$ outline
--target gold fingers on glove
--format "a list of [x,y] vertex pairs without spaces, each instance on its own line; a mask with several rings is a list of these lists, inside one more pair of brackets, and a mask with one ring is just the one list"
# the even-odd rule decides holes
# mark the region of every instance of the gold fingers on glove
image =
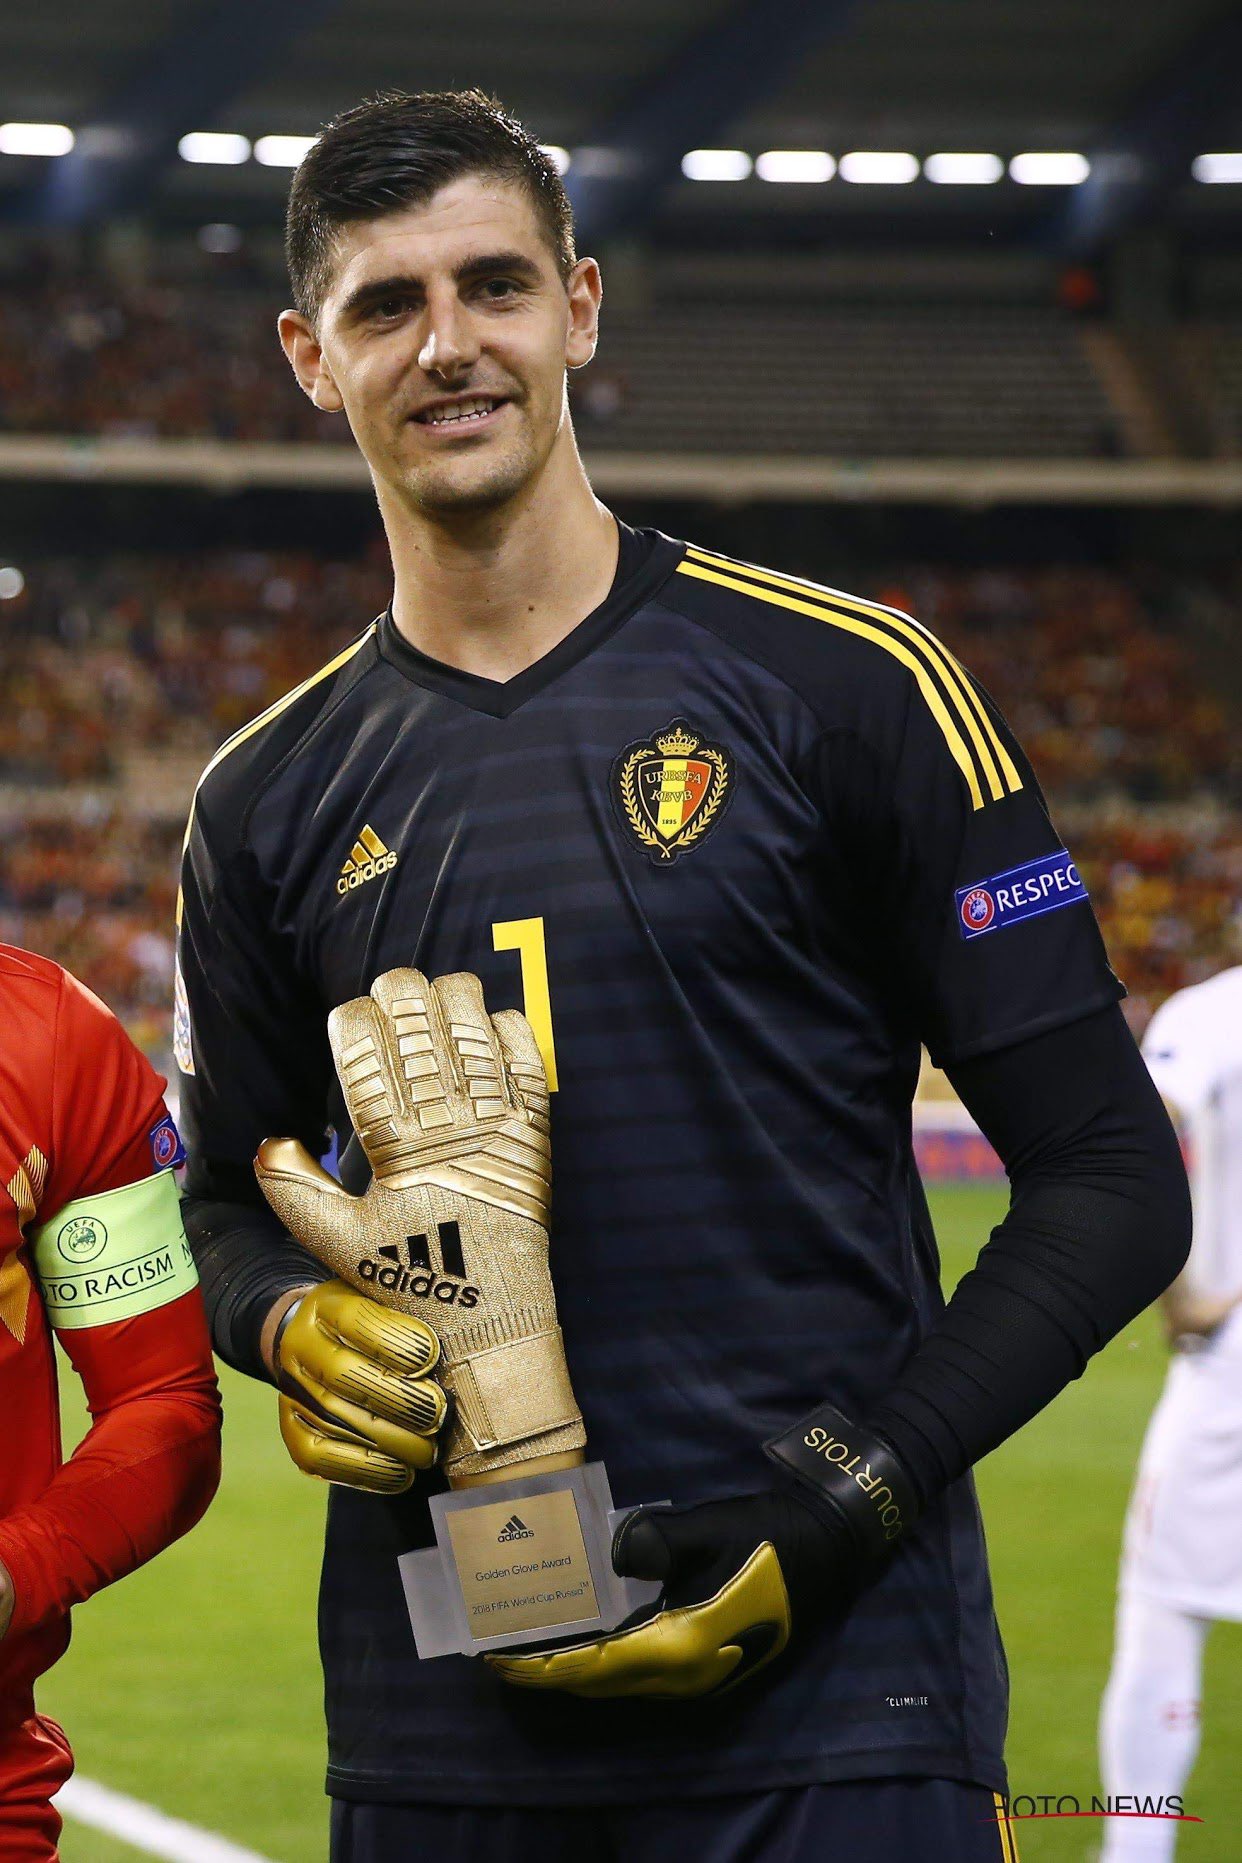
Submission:
[[[514,1107],[509,1093],[500,1046],[486,1007],[481,982],[473,973],[460,972],[438,977],[430,987],[446,1037],[445,1050],[452,1068],[453,1086],[458,1099],[467,1102],[462,1111],[469,1124],[501,1118]],[[378,1001],[385,1008],[388,979],[380,977],[374,985]]]
[[353,1357],[335,1357],[325,1364],[313,1366],[282,1357],[281,1390],[322,1422],[337,1425],[361,1437],[412,1469],[427,1469],[435,1464],[438,1452],[434,1437],[444,1421],[448,1401],[442,1388],[432,1382],[387,1385],[366,1376],[365,1361]]
[[374,981],[370,994],[339,1005],[329,1017],[329,1033],[351,1120],[377,1177],[384,1178],[404,1152],[409,1140],[502,1115],[508,1110],[500,1054],[477,978],[464,972],[431,982],[421,972],[410,968],[388,971]]
[[395,1457],[387,1455],[351,1431],[338,1428],[299,1405],[295,1399],[281,1395],[279,1402],[280,1433],[292,1460],[304,1472],[319,1479],[378,1494],[391,1495],[408,1490],[414,1479],[415,1469]]
[[541,1057],[528,1026],[516,1011],[506,1012],[504,1030],[488,1016],[479,979],[471,973],[456,973],[431,981],[415,969],[398,969],[376,978],[369,995],[338,1006],[328,1019],[331,1044],[349,1115],[377,1180],[392,1187],[426,1180],[427,1171],[465,1151],[477,1158],[481,1134],[494,1134],[500,1183],[533,1181],[520,1203],[520,1212],[545,1220],[547,1185],[547,1090]]
[[[440,1341],[431,1327],[416,1317],[388,1308],[337,1280],[317,1287],[313,1299],[313,1323],[317,1331],[359,1351],[387,1371],[418,1379],[435,1367],[440,1355]],[[294,1330],[312,1302],[306,1300],[285,1331],[297,1340],[300,1335]]]
[[339,1282],[328,1282],[307,1293],[280,1337],[278,1372],[283,1390],[294,1398],[304,1393],[312,1408],[413,1468],[427,1468],[436,1460],[432,1438],[445,1421],[448,1399],[438,1382],[420,1375],[436,1365],[440,1345],[433,1331],[416,1317],[385,1309]]
[[765,1541],[713,1597],[697,1605],[663,1611],[635,1628],[583,1644],[537,1656],[490,1656],[484,1659],[506,1681],[521,1687],[560,1690],[586,1698],[640,1696],[687,1698],[723,1692],[775,1658],[788,1642],[791,1618],[788,1596],[778,1557],[770,1542]]
[[544,1061],[531,1025],[521,1011],[505,1010],[497,1013],[491,1020],[503,1057],[506,1086],[509,1099],[524,1111],[539,1131],[546,1135],[549,1130],[549,1094]]

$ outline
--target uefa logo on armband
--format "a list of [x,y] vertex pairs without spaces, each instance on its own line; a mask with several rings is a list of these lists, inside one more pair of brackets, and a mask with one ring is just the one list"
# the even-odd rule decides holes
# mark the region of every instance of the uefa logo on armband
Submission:
[[108,1231],[103,1222],[96,1217],[77,1217],[65,1223],[58,1233],[55,1244],[63,1258],[75,1264],[84,1264],[96,1259],[107,1245]]
[[1062,908],[1087,901],[1088,895],[1077,867],[1066,849],[1058,849],[996,875],[989,876],[959,889],[954,893],[961,937],[966,940],[1038,918]]
[[995,915],[995,901],[985,887],[975,887],[965,894],[960,903],[961,919],[967,932],[978,932],[987,928],[992,922]]
[[186,1155],[176,1126],[171,1116],[166,1114],[152,1130],[149,1136],[154,1166],[159,1170],[178,1167],[186,1162]]

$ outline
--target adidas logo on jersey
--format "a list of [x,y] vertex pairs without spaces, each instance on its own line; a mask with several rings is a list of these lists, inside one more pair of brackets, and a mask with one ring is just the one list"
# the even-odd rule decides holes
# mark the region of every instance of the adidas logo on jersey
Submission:
[[533,1531],[525,1526],[520,1517],[515,1514],[510,1518],[497,1536],[498,1543],[515,1541],[535,1537]]
[[389,849],[369,825],[365,825],[342,868],[336,886],[337,893],[343,896],[365,883],[391,870],[397,864],[398,854]]

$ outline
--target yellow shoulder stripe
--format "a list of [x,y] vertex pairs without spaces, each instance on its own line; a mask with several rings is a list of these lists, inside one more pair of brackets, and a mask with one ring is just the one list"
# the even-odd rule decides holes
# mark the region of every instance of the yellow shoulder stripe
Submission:
[[[328,678],[357,654],[375,634],[377,624],[373,622],[361,637],[227,739],[213,755],[199,779],[191,805],[182,847],[183,856],[188,845],[194,822],[197,793],[203,782],[225,758],[274,720],[317,684]],[[182,894],[179,887],[176,912],[176,925],[180,927],[183,908]]]
[[[687,558],[743,579],[747,592],[775,600],[772,591],[788,591],[818,604],[812,612],[831,624],[843,626],[845,616],[857,616],[877,624],[865,634],[905,663],[896,651],[895,635],[908,642],[936,677],[957,717],[952,727],[960,742],[962,725],[974,750],[974,759],[992,800],[1022,789],[1022,780],[973,683],[950,652],[918,621],[897,611],[801,580],[745,565],[690,546]],[[927,701],[943,731],[941,710]],[[927,699],[927,688],[920,679],[920,688]],[[981,793],[974,806],[984,805]],[[684,561],[680,568],[692,574]],[[951,737],[949,747],[958,756]],[[976,784],[970,784],[973,799]]]
[[684,559],[676,572],[754,596],[760,600],[822,620],[881,646],[913,673],[923,697],[944,736],[950,752],[960,768],[976,811],[985,805],[975,766],[965,743],[931,678],[926,664],[900,642],[862,621],[828,611],[817,605],[774,590],[764,589]]

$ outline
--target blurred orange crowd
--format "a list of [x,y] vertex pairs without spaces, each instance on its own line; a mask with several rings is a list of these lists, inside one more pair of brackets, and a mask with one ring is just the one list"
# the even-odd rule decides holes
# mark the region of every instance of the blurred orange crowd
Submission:
[[268,441],[349,440],[346,423],[317,414],[279,359],[275,320],[284,300],[274,285],[199,254],[179,267],[165,256],[155,275],[94,266],[82,272],[63,255],[33,244],[0,268],[0,430],[27,433],[88,433],[108,437],[170,437]]
[[47,563],[32,572],[21,594],[0,609],[0,678],[8,697],[9,727],[0,741],[0,781],[38,786],[114,780],[134,747],[199,749],[204,761],[218,743],[327,658],[387,605],[391,578],[383,555],[353,563],[327,563],[303,554],[230,553],[178,557],[118,556],[96,564],[82,560]]
[[[389,591],[387,560],[378,553],[352,564],[257,552],[49,563],[31,570],[22,596],[4,605],[0,658],[10,723],[0,749],[0,938],[42,950],[66,963],[119,1009],[138,1039],[153,1053],[167,1052],[178,843],[193,773],[223,738],[325,660],[384,607]],[[1129,1012],[1139,1028],[1168,992],[1242,958],[1242,774],[1230,722],[1188,645],[1176,589],[1146,590],[1139,579],[1101,570],[951,571],[922,569],[874,582],[872,595],[918,614],[989,687],[1023,743],[1093,895],[1115,966],[1132,991]],[[179,773],[152,796],[160,752]]]
[[948,645],[1001,705],[1018,739],[1030,754],[1044,790],[1062,806],[1115,789],[1142,803],[1175,800],[1236,785],[1240,771],[1230,721],[1186,643],[1187,591],[1094,568],[1064,567],[1039,571],[983,570],[968,573],[925,571],[903,577],[880,591],[879,600],[912,612]]
[[45,953],[65,965],[115,1008],[140,1046],[168,1071],[167,1055],[171,1039],[171,992],[177,876],[183,824],[147,820],[86,801],[65,817],[38,819],[17,835],[9,825],[0,859],[0,940]]

